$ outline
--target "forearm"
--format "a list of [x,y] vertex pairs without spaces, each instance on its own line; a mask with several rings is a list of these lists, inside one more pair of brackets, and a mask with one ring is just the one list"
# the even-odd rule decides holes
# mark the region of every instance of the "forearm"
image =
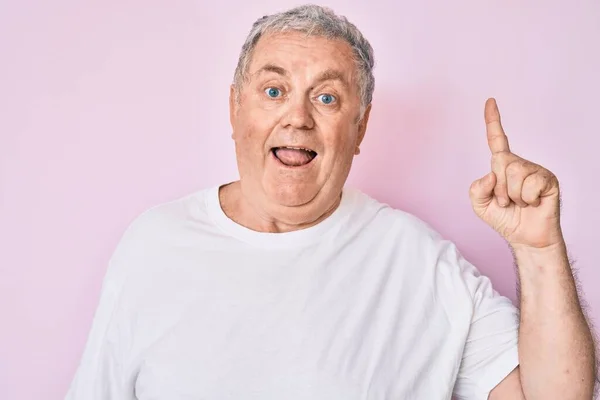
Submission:
[[593,338],[579,301],[575,282],[568,259],[565,245],[562,244],[542,250],[527,248],[513,248],[517,262],[521,284],[519,349],[521,382],[527,400],[546,399],[592,399],[594,385],[595,355]]

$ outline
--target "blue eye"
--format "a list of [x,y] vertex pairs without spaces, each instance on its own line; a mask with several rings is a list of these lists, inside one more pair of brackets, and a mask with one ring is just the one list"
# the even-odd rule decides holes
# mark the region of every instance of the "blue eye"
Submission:
[[281,95],[281,91],[280,90],[276,88],[270,87],[265,90],[265,92],[269,97],[274,98],[278,97]]
[[332,103],[335,101],[335,97],[329,94],[323,94],[318,97],[322,103],[327,105]]

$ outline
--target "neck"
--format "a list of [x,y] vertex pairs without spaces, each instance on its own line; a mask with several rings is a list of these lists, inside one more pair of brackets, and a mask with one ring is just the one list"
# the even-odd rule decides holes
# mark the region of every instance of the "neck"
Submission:
[[289,232],[307,228],[315,225],[327,218],[336,210],[340,203],[341,199],[341,194],[336,199],[330,207],[322,212],[313,213],[300,211],[300,207],[285,207],[289,209],[279,213],[269,212],[266,207],[251,201],[242,191],[240,181],[237,181],[220,187],[219,192],[219,199],[221,207],[226,216],[235,222],[247,228],[258,232],[279,233]]

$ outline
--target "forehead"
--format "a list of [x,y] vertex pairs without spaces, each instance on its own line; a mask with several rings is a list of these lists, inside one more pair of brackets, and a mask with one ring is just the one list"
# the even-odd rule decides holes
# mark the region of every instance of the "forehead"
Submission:
[[352,48],[348,43],[340,39],[331,39],[320,36],[308,36],[304,33],[298,32],[285,32],[283,33],[268,33],[260,38],[253,52],[249,70],[250,75],[254,75],[266,65],[276,65],[291,74],[302,74],[308,78],[319,75],[325,71],[335,71],[345,77],[348,81],[352,81],[356,71]]

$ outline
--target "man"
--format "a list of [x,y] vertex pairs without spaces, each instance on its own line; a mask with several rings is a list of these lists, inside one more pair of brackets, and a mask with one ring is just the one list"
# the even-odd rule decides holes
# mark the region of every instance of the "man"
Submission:
[[470,196],[475,213],[505,238],[514,252],[521,282],[520,314],[453,246],[417,218],[386,206],[344,184],[367,128],[374,85],[372,47],[352,23],[319,6],[305,6],[257,20],[243,46],[230,95],[230,115],[240,176],[239,181],[202,191],[152,209],[140,216],[128,229],[111,260],[85,353],[67,399],[448,399],[452,396],[462,399],[591,399],[594,383],[594,351],[592,337],[578,299],[560,227],[558,181],[551,172],[510,152],[494,99],[485,103],[485,119],[493,171],[472,184]]

